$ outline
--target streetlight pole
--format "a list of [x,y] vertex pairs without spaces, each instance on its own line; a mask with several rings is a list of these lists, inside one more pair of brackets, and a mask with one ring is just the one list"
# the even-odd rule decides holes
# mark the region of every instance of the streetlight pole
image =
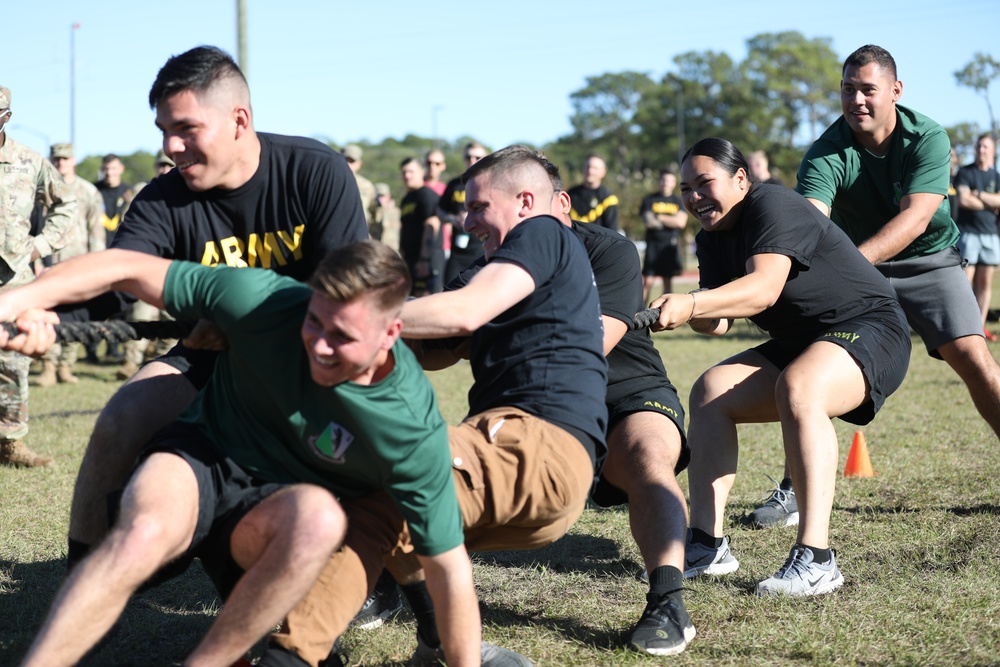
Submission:
[[70,142],[75,145],[76,142],[75,137],[75,99],[76,95],[75,90],[75,33],[82,25],[78,22],[71,24],[70,41],[70,137]]

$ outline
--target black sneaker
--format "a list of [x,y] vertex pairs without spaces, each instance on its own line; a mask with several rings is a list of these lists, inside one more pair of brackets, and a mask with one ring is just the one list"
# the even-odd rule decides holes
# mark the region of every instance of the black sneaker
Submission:
[[629,638],[629,645],[637,650],[654,655],[674,655],[683,652],[687,645],[697,634],[679,595],[666,595],[658,598],[648,592],[646,607],[641,618]]
[[402,594],[395,580],[386,572],[380,577],[371,596],[366,600],[360,611],[350,623],[350,627],[367,630],[379,628],[385,621],[394,617],[402,610],[403,604]]

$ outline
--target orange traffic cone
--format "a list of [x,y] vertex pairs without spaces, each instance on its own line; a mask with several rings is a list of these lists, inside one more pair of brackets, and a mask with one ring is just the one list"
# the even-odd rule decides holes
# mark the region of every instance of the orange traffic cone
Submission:
[[857,431],[854,436],[852,444],[845,466],[843,473],[844,477],[871,477],[875,475],[872,466],[864,434],[860,431]]

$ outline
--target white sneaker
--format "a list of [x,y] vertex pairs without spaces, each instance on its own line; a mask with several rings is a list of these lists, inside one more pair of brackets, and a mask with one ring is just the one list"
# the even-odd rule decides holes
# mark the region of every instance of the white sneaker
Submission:
[[795,545],[791,550],[788,558],[784,564],[773,576],[758,583],[756,589],[756,594],[760,596],[773,595],[808,596],[830,593],[840,588],[844,584],[844,579],[836,564],[835,553],[831,551],[831,560],[827,563],[819,564],[814,562],[814,552],[806,546]]
[[730,550],[728,536],[723,537],[722,545],[717,548],[708,547],[691,541],[691,533],[689,529],[685,555],[685,578],[693,578],[703,574],[712,575],[720,575],[734,572],[739,568],[739,563]]

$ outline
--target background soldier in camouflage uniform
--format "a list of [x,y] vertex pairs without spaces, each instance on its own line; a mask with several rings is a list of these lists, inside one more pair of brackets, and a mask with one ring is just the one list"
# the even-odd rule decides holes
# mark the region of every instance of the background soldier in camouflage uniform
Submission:
[[[34,277],[31,265],[34,260],[48,256],[65,245],[76,210],[76,200],[71,190],[52,165],[44,157],[7,137],[6,126],[11,117],[9,89],[0,86],[0,292],[31,281]],[[29,358],[16,353],[2,352],[0,356],[0,463],[29,467],[50,465],[52,458],[37,455],[26,447],[22,440],[27,433],[28,372]],[[30,215],[37,201],[47,208],[44,226],[38,235],[32,237]]]
[[381,240],[375,234],[373,228],[374,216],[377,206],[375,187],[370,180],[359,174],[362,165],[363,151],[361,147],[355,144],[347,144],[342,152],[356,180],[361,198],[365,218],[369,228],[369,235],[376,240]]
[[[76,214],[65,246],[50,256],[45,263],[47,266],[81,254],[104,250],[106,233],[102,223],[104,212],[103,199],[95,186],[86,180],[77,177],[75,169],[76,164],[72,143],[57,143],[50,147],[50,160],[72,191],[77,201]],[[58,382],[75,384],[79,380],[71,373],[78,356],[78,345],[74,343],[64,345],[56,344],[44,355],[42,373],[32,380],[32,385],[43,387],[52,386]]]
[[[158,339],[154,342],[144,339],[127,341],[124,345],[125,362],[116,372],[116,377],[121,380],[126,380],[136,373],[141,366],[146,360],[156,358],[164,354],[176,345],[177,341],[173,339]],[[165,319],[172,319],[167,312],[140,300],[135,302],[129,310],[129,319],[133,321],[157,321]],[[174,161],[161,149],[157,152],[154,164],[156,176],[164,175],[175,167]],[[136,196],[143,187],[145,183],[139,183],[134,187]]]
[[398,251],[401,222],[399,209],[392,197],[389,185],[385,183],[380,182],[375,184],[376,196],[376,208],[372,227],[377,230],[378,236],[373,232],[371,237]]

